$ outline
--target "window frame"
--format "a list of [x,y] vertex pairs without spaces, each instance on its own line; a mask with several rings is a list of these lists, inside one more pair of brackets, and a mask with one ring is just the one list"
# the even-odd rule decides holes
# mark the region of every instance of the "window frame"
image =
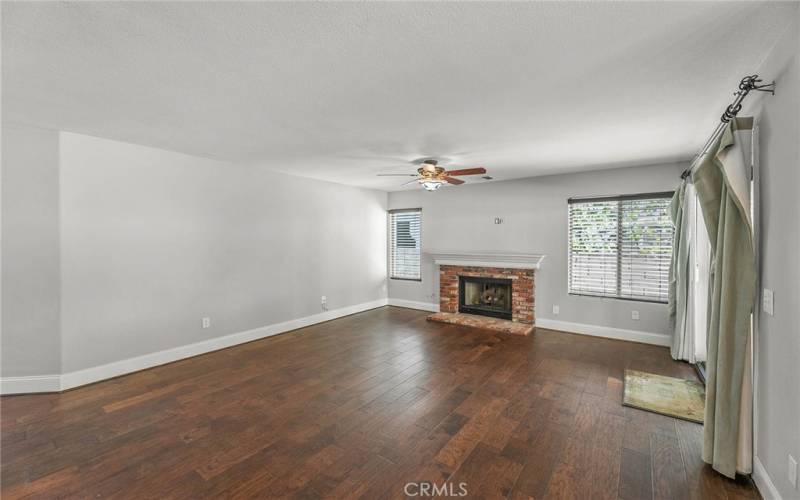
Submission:
[[[422,282],[422,207],[411,208],[393,209],[387,210],[387,274],[390,280],[417,282]],[[412,278],[392,275],[393,271],[392,261],[393,247],[392,234],[393,230],[392,225],[392,215],[399,213],[408,213],[415,212],[419,214],[419,260],[418,264],[419,270],[419,278]]]
[[[617,202],[636,200],[663,199],[671,199],[674,195],[674,191],[661,191],[657,192],[639,193],[634,194],[578,197],[567,198],[567,295],[586,297],[658,304],[667,304],[669,300],[663,300],[655,298],[622,296],[620,275],[622,267],[621,243],[623,238],[620,229],[622,225],[622,207],[618,204],[617,241],[616,272],[618,276],[616,290],[616,295],[612,295],[596,293],[575,292],[571,291],[572,283],[572,239],[570,209],[570,205],[580,203]],[[674,226],[671,248],[674,252]]]

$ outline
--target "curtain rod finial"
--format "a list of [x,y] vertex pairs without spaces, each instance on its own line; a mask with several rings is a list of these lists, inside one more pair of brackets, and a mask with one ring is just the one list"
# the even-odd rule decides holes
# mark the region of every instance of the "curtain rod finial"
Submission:
[[753,90],[765,92],[769,92],[774,96],[775,90],[775,83],[774,79],[770,84],[759,85],[763,80],[759,78],[757,74],[744,77],[740,82],[739,86],[740,92],[744,95]]

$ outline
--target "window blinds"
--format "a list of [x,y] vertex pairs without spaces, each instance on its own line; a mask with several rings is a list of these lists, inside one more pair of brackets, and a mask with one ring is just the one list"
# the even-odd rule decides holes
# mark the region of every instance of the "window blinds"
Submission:
[[420,280],[421,232],[421,209],[407,209],[405,210],[394,210],[389,212],[389,258],[390,278],[397,279]]
[[611,197],[569,199],[568,289],[571,294],[600,296],[658,302],[666,302],[668,297],[669,271],[672,250],[673,228],[669,215],[669,205],[672,192]]

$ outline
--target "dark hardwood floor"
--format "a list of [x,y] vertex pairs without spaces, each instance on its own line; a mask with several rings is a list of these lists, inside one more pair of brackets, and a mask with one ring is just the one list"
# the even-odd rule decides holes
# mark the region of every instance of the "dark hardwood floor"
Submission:
[[2,397],[2,498],[222,498],[317,497],[377,499],[403,497],[406,482],[450,484],[454,494],[463,482],[470,498],[677,499],[757,499],[757,492],[745,482],[731,482],[712,472],[700,459],[702,426],[621,406],[622,374],[626,367],[681,377],[696,377],[690,366],[671,361],[667,348],[540,330],[526,338],[425,321],[426,312],[386,307],[58,394]]

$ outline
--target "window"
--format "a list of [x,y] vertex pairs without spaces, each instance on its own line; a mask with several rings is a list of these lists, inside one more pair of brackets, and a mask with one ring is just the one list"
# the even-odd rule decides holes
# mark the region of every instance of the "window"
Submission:
[[390,279],[421,280],[420,267],[421,243],[421,209],[405,209],[403,210],[393,210],[389,212],[389,261]]
[[673,192],[594,198],[569,198],[568,290],[570,294],[598,296],[656,302],[667,302],[668,296],[669,270],[672,252],[673,227],[669,214],[669,205]]

